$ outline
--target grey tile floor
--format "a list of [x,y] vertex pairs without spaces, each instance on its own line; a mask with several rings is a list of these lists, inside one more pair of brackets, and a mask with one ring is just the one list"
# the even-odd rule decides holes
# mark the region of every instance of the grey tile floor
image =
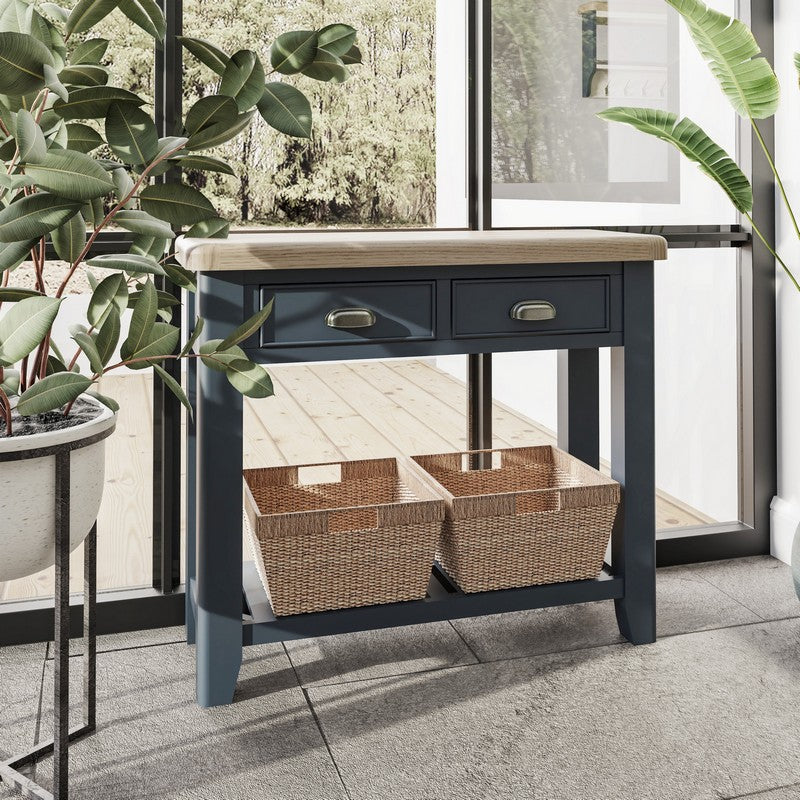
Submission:
[[[98,733],[72,746],[72,800],[162,798],[214,800],[508,800],[640,800],[800,799],[800,604],[794,596],[788,567],[766,557],[659,570],[659,642],[635,648],[619,640],[611,603],[511,614],[247,649],[234,704],[224,708],[200,709],[193,703],[193,649],[182,643],[180,628],[102,638],[98,663]],[[0,649],[0,759],[46,736],[51,709],[52,663],[44,645]],[[42,760],[34,777],[47,786],[51,764]],[[80,691],[80,660],[74,659],[74,692]],[[14,795],[0,787],[2,800]]]

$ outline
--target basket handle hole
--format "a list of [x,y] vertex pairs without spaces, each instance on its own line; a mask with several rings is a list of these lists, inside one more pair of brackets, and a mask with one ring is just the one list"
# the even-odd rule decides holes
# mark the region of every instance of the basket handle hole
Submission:
[[307,485],[331,483],[341,483],[341,464],[324,464],[298,467],[297,478],[299,485]]

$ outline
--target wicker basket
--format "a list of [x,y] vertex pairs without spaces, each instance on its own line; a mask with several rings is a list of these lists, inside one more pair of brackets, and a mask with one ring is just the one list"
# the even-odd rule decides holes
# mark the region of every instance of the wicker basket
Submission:
[[[447,515],[437,554],[438,562],[464,592],[473,592],[594,578],[600,573],[620,500],[620,486],[572,456],[550,445],[524,448],[417,456],[413,458],[434,480],[447,504]],[[494,468],[469,469],[469,462],[480,452],[495,464]]]
[[[392,458],[321,465],[294,466],[244,470],[245,517],[250,531],[256,564],[276,616],[420,599],[425,597],[445,510],[442,499],[413,463]],[[331,482],[304,484],[299,479],[319,469],[338,472]]]

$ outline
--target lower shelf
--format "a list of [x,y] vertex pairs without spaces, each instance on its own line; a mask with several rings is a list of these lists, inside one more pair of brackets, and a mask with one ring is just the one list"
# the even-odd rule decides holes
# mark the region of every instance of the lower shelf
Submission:
[[243,619],[243,645],[262,644],[366,630],[385,628],[514,611],[622,598],[624,593],[624,580],[605,569],[597,579],[536,586],[465,595],[450,584],[446,577],[434,569],[428,591],[428,596],[423,600],[280,617],[274,615],[253,561],[243,564],[243,582],[245,613]]

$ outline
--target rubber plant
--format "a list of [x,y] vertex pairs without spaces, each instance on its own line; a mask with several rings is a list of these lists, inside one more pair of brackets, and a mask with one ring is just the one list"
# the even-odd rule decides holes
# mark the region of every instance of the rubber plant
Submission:
[[[202,192],[179,181],[161,179],[173,167],[233,175],[229,164],[204,152],[241,134],[259,113],[271,128],[293,137],[310,137],[312,114],[308,98],[284,78],[301,74],[320,81],[343,82],[348,76],[348,65],[361,61],[354,28],[338,23],[316,30],[283,32],[271,45],[267,70],[254,50],[243,49],[229,55],[208,41],[181,36],[183,47],[218,76],[216,93],[199,99],[187,110],[177,135],[161,137],[141,95],[113,85],[113,61],[106,56],[110,42],[87,33],[109,13],[121,13],[156,39],[165,37],[165,17],[154,0],[79,0],[70,11],[51,2],[30,3],[25,0],[0,0],[0,148],[5,168],[0,175],[0,276],[0,390],[0,415],[6,435],[13,435],[12,414],[27,416],[60,410],[66,416],[81,393],[89,393],[116,412],[117,402],[96,392],[97,382],[111,370],[152,368],[191,413],[183,388],[163,366],[168,359],[201,358],[207,365],[224,371],[234,388],[252,398],[272,395],[271,381],[264,368],[250,361],[238,345],[261,326],[271,311],[269,304],[225,338],[194,347],[204,323],[199,319],[183,344],[180,329],[171,323],[178,298],[155,287],[157,276],[189,291],[195,288],[193,275],[180,267],[169,254],[176,229],[183,227],[190,237],[226,237],[229,226]],[[87,267],[109,271],[100,281],[88,270],[92,291],[85,322],[71,327],[72,343],[57,343],[52,330],[71,279]],[[97,237],[111,226],[129,231],[133,241],[126,253],[92,255]],[[33,262],[35,287],[15,288],[13,271],[25,261]],[[48,293],[45,276],[55,260],[68,263],[56,290]],[[131,308],[128,330],[123,330],[123,312]],[[58,259],[48,260],[49,244]]]

